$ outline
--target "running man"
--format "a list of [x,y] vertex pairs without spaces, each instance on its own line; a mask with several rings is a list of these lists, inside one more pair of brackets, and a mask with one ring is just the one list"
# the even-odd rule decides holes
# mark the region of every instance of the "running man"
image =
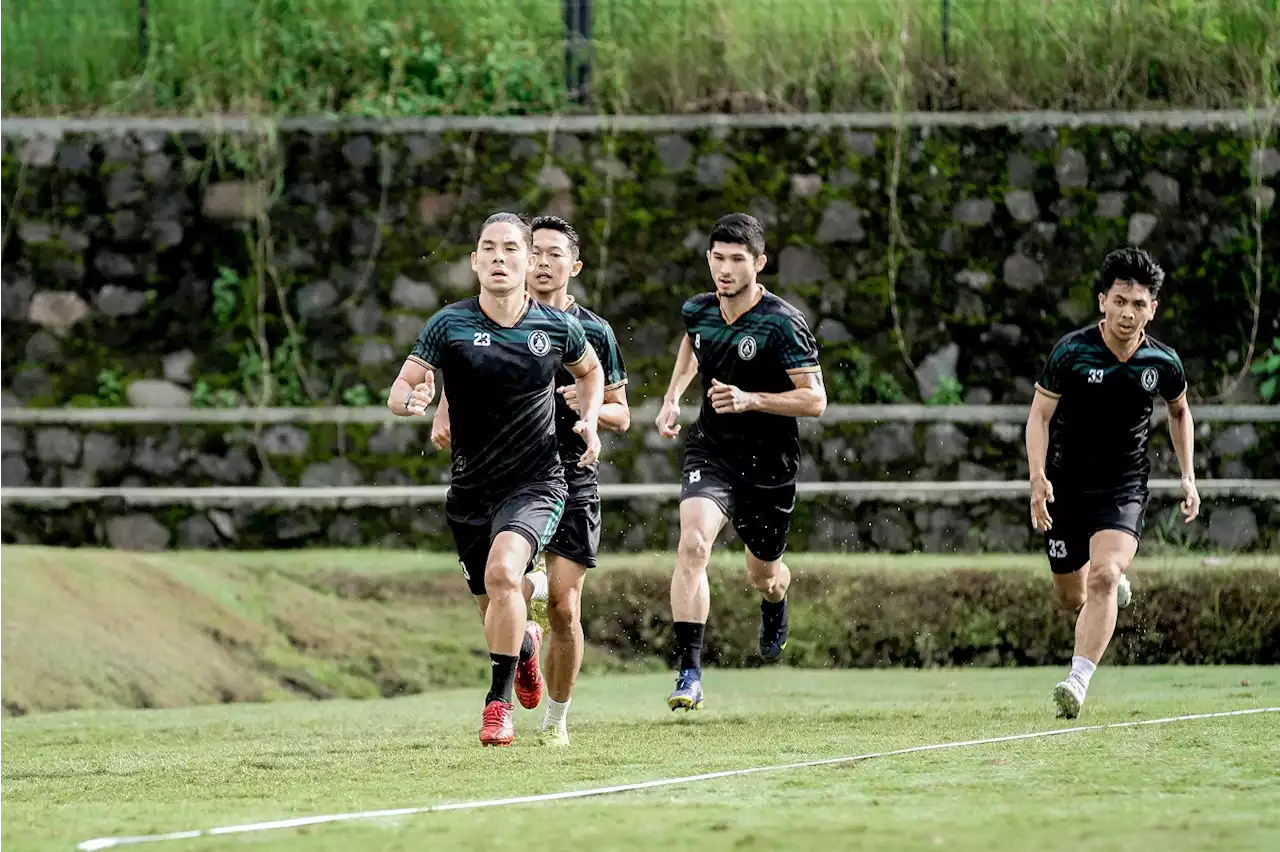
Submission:
[[[572,374],[562,369],[556,375],[556,428],[568,489],[568,499],[556,533],[545,547],[551,646],[546,656],[546,681],[549,699],[540,734],[543,745],[568,746],[567,711],[582,660],[584,641],[581,620],[581,595],[587,571],[596,565],[601,525],[601,506],[598,485],[598,464],[577,465],[587,449],[583,437],[574,430],[582,409]],[[534,300],[569,313],[580,322],[604,369],[604,399],[598,415],[599,428],[624,433],[631,423],[626,393],[627,374],[614,332],[606,321],[577,303],[567,290],[568,282],[582,271],[579,235],[565,219],[543,215],[532,220],[534,259],[525,282]],[[532,639],[532,654],[522,656],[516,678],[516,694],[524,707],[537,707],[543,689],[537,654],[542,635],[536,623],[530,622],[525,643]],[[451,437],[447,394],[442,396],[433,422],[432,441],[440,449],[450,446]]]
[[670,589],[674,632],[680,660],[676,687],[666,702],[672,710],[702,707],[701,654],[710,603],[707,568],[713,543],[726,522],[731,520],[746,549],[746,568],[753,586],[762,594],[758,649],[767,662],[780,658],[789,634],[787,591],[791,574],[783,559],[794,504],[800,451],[797,417],[820,417],[827,403],[818,355],[818,345],[800,312],[756,282],[766,263],[763,227],[746,214],[730,214],[717,221],[711,231],[707,258],[716,291],[694,296],[681,309],[686,330],[656,426],[662,436],[673,440],[679,433],[680,399],[696,373],[701,375],[703,395],[700,413],[688,436],[683,467],[678,555]]
[[1150,419],[1157,394],[1168,403],[1170,431],[1181,471],[1182,511],[1188,524],[1198,516],[1200,505],[1193,465],[1194,430],[1183,366],[1174,349],[1147,336],[1144,329],[1154,315],[1165,273],[1146,252],[1131,247],[1114,251],[1104,259],[1097,286],[1102,321],[1064,336],[1053,348],[1037,386],[1026,429],[1033,527],[1045,534],[1045,546],[1059,603],[1077,613],[1073,665],[1067,678],[1056,686],[1054,696],[1058,717],[1077,718],[1085,699],[1089,683],[1112,637],[1119,607],[1127,606],[1131,595],[1125,574],[1137,551],[1148,501]]
[[387,406],[399,416],[424,416],[435,395],[434,369],[440,368],[452,405],[451,417],[458,425],[452,445],[452,478],[445,509],[464,574],[474,595],[486,597],[481,603],[492,666],[492,682],[485,701],[480,738],[483,745],[508,745],[514,740],[512,691],[528,615],[521,580],[556,531],[568,492],[555,433],[554,379],[562,365],[573,375],[582,413],[573,427],[586,446],[577,464],[594,465],[601,449],[596,427],[603,395],[603,371],[579,321],[568,314],[530,299],[524,286],[532,256],[532,235],[528,225],[513,213],[496,213],[486,221],[470,262],[481,283],[479,296],[448,305],[429,319],[391,389]]

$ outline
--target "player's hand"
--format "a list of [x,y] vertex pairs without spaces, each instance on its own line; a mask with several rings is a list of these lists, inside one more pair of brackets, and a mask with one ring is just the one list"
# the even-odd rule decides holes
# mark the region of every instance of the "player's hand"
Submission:
[[601,450],[601,443],[596,425],[580,420],[573,426],[573,431],[585,440],[587,448],[578,461],[578,467],[586,467],[597,461]]
[[713,379],[709,394],[715,413],[739,413],[753,410],[753,395],[734,386],[725,384]]
[[665,438],[673,439],[679,435],[681,428],[678,421],[680,410],[679,402],[669,400],[664,402],[656,421],[656,425],[660,435]]
[[451,448],[451,426],[450,421],[447,415],[443,416],[438,408],[436,415],[433,419],[432,428],[430,438],[432,444],[439,450],[446,450]]
[[1041,532],[1048,532],[1052,527],[1052,520],[1049,514],[1048,505],[1054,501],[1052,484],[1045,476],[1031,479],[1031,512],[1033,528]]
[[406,410],[410,415],[419,416],[425,416],[426,410],[434,399],[435,383],[434,374],[428,372],[423,382],[414,386],[406,402]]
[[576,384],[562,387],[556,389],[557,393],[561,394],[569,408],[576,413],[581,413],[581,409],[577,394]]
[[1185,517],[1184,523],[1190,523],[1198,516],[1201,502],[1193,475],[1185,475],[1180,479],[1184,497],[1180,508]]

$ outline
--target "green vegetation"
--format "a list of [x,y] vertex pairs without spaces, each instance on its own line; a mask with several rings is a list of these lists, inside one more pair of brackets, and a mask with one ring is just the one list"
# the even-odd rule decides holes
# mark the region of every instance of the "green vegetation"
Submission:
[[[3,699],[6,716],[75,708],[164,707],[290,699],[390,697],[486,682],[488,664],[476,611],[450,555],[368,551],[135,553],[8,546],[3,551]],[[787,662],[804,667],[1060,664],[1070,656],[1071,618],[1055,610],[1042,560],[1034,556],[916,556],[795,554],[793,632]],[[1117,662],[1275,662],[1280,656],[1280,562],[1273,556],[1235,557],[1207,569],[1191,557],[1145,557],[1134,570],[1137,603],[1123,614],[1110,659]],[[661,670],[669,650],[668,553],[610,557],[589,579],[583,620],[589,644],[585,671]],[[755,666],[756,604],[737,555],[720,554],[712,571],[713,607],[705,660],[719,666]]]
[[[1059,728],[1047,696],[1061,669],[825,672],[709,672],[707,708],[697,714],[671,714],[662,700],[671,687],[667,675],[587,678],[576,689],[569,721],[574,744],[566,752],[533,746],[537,715],[517,709],[517,741],[509,750],[482,750],[476,741],[481,699],[475,688],[395,701],[213,707],[161,712],[73,712],[5,721],[3,842],[6,848],[61,852],[88,838],[205,828],[298,816],[392,808],[577,789]],[[1280,847],[1280,744],[1274,715],[1253,715],[1075,734],[712,781],[681,787],[487,811],[462,811],[175,842],[172,849],[377,850],[472,850],[696,848],[710,852],[818,848],[990,850],[1010,845],[1036,850],[1251,850]],[[1280,675],[1274,667],[1100,670],[1081,723],[1093,725],[1280,704]]]
[[47,0],[41,3],[7,3],[3,10],[4,114],[240,113],[384,115],[544,113],[580,109],[614,112],[839,111],[892,108],[900,77],[910,108],[1025,108],[1224,107],[1266,103],[1267,71],[1280,57],[1280,4],[1275,0],[952,0],[945,51],[942,2],[932,0],[594,0],[592,104],[571,106],[565,84],[560,0],[150,0],[149,54],[139,52],[137,3],[132,0]]

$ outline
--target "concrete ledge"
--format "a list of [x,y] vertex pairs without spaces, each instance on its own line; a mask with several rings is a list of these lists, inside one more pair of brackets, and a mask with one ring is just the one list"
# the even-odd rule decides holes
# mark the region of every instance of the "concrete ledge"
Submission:
[[[367,424],[411,420],[394,416],[383,406],[358,407],[262,408],[205,409],[199,408],[0,408],[0,422],[12,424],[116,425],[121,424],[276,424],[280,423]],[[974,423],[1025,423],[1029,407],[1024,405],[972,405],[938,406],[915,404],[888,405],[829,405],[820,421],[827,423],[926,422]],[[1192,406],[1195,422],[1280,422],[1280,406],[1271,405]],[[635,426],[649,427],[656,418],[661,405],[656,400],[632,407],[632,419]],[[688,401],[682,408],[681,422],[692,422],[697,416],[697,404]],[[1165,406],[1156,406],[1152,421],[1163,422],[1166,416]],[[432,408],[422,422],[431,422]]]
[[[284,487],[134,488],[125,487],[7,488],[0,490],[0,504],[59,507],[73,504],[118,501],[130,506],[184,505],[200,508],[253,505],[355,507],[372,506],[398,506],[444,502],[449,486],[364,486],[321,488]],[[909,502],[950,505],[1025,498],[1030,486],[1022,481],[995,482],[799,482],[798,495],[805,499],[829,497],[851,502]],[[1233,496],[1272,500],[1280,499],[1280,480],[1222,480],[1200,480],[1198,489],[1203,497]],[[680,484],[623,484],[600,486],[602,500],[650,499],[668,501],[679,497]],[[1152,495],[1181,494],[1178,480],[1150,480]]]
[[[320,133],[355,132],[396,135],[420,133],[477,132],[518,135],[555,133],[682,132],[710,129],[749,129],[753,128],[882,130],[895,127],[899,119],[894,113],[799,113],[795,114],[588,115],[513,117],[422,117],[383,119],[299,117],[276,120],[217,116],[198,118],[6,118],[0,128],[0,135],[17,137],[58,136],[71,133],[241,133],[273,127],[280,131]],[[907,112],[902,117],[903,124],[915,128],[978,128],[1090,127],[1236,128],[1243,131],[1267,120],[1265,107],[1254,110],[1205,111],[1201,110],[1070,112],[1053,111],[975,112]]]

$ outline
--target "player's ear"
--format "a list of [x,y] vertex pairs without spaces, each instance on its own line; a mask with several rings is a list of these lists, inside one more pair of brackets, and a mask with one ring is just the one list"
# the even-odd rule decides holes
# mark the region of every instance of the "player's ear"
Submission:
[[1098,293],[1098,305],[1100,313],[1105,313],[1105,306],[1107,295],[1106,293]]
[[470,256],[471,267],[473,271],[478,272],[479,270],[478,268],[477,253],[473,251]]
[[583,264],[581,260],[575,260],[571,267],[570,273],[570,277],[577,277],[583,267]]
[[757,273],[761,273],[767,264],[767,256],[763,253],[756,258],[754,266]]
[[1153,299],[1150,306],[1150,313],[1153,318],[1158,308],[1159,302]]
[[705,253],[708,264],[710,266],[712,262],[712,254],[709,248]]

